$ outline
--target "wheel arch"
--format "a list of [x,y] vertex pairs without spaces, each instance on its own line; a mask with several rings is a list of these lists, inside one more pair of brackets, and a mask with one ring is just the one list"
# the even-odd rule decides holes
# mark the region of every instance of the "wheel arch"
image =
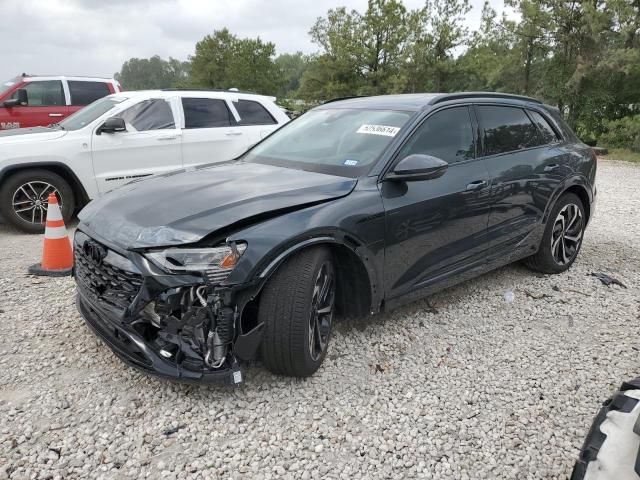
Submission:
[[252,297],[251,302],[258,302],[264,287],[271,277],[288,259],[306,249],[321,246],[328,248],[335,260],[334,265],[336,269],[337,277],[336,307],[338,312],[347,316],[362,316],[379,311],[380,302],[377,272],[373,260],[373,255],[353,238],[347,235],[336,235],[328,234],[315,236],[298,241],[271,257],[266,263],[259,266],[255,271],[254,278],[259,286]]
[[34,169],[48,170],[59,175],[68,182],[76,196],[76,209],[78,210],[88,203],[90,199],[83,185],[73,170],[63,163],[52,161],[47,162],[40,162],[22,163],[8,166],[0,171],[0,184],[5,180],[15,174],[28,170],[36,170]]
[[548,202],[546,210],[544,214],[544,223],[546,226],[550,214],[559,199],[566,193],[572,193],[578,196],[582,202],[586,217],[586,221],[585,224],[588,223],[591,217],[591,203],[592,195],[591,190],[586,179],[580,176],[581,177],[573,177],[562,183],[560,187],[557,189],[552,201]]

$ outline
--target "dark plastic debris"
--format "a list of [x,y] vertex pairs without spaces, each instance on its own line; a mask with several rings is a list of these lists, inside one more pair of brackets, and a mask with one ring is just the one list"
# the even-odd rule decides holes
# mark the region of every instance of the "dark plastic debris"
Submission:
[[168,436],[178,432],[181,429],[185,428],[187,426],[184,424],[182,424],[175,427],[170,428],[164,431],[163,434],[166,436]]
[[597,272],[593,272],[589,274],[599,279],[603,284],[607,286],[614,285],[618,285],[624,288],[628,288],[622,282],[615,278],[603,273]]

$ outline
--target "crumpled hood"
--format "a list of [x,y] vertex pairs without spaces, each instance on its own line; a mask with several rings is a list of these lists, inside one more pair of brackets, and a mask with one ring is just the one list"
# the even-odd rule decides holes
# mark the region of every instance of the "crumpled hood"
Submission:
[[22,128],[16,129],[0,130],[0,146],[10,144],[43,141],[54,140],[63,137],[67,132],[61,129],[42,127],[33,127],[29,128]]
[[246,219],[277,210],[302,206],[341,197],[350,193],[357,182],[353,179],[299,170],[240,161],[183,170],[132,182],[93,201],[81,211],[79,217],[87,229],[126,249],[165,246],[196,242],[211,233]]

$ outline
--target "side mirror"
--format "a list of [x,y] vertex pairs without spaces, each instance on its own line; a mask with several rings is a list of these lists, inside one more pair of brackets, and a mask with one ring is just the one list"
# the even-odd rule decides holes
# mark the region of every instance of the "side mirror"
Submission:
[[405,181],[414,181],[434,179],[442,176],[448,168],[448,163],[441,159],[429,155],[421,154],[413,154],[404,158],[396,164],[392,172],[385,177],[390,180]]
[[100,126],[96,132],[96,134],[107,133],[113,133],[126,131],[126,127],[124,119],[117,117],[112,117],[106,119],[102,126]]
[[4,106],[9,108],[17,106],[28,106],[28,92],[24,89],[16,89],[17,98],[9,99],[3,102]]

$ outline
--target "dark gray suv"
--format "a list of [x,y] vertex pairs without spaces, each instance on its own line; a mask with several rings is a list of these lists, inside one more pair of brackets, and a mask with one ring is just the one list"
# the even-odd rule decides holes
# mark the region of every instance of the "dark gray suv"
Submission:
[[317,370],[326,356],[334,314],[365,315],[388,309],[520,259],[539,272],[558,273],[568,269],[578,256],[586,226],[594,211],[596,159],[592,150],[577,139],[556,110],[530,98],[491,93],[397,95],[346,99],[325,103],[278,130],[236,160],[222,164],[200,166],[132,182],[89,204],[81,213],[75,240],[75,271],[79,310],[89,324],[124,361],[148,372],[189,381],[242,382],[241,363],[257,357],[273,372],[306,377]]

